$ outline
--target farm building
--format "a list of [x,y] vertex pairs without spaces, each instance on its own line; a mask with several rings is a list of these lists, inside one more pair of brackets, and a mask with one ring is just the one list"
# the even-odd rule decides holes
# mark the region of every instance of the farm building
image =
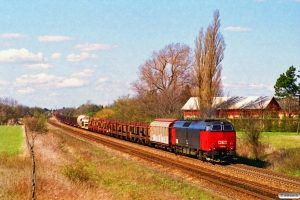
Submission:
[[[213,105],[214,110],[213,117],[219,117],[217,118],[226,117],[232,118],[247,114],[248,115],[255,115],[266,114],[266,113],[279,116],[281,109],[276,99],[272,96],[235,96],[231,97],[215,97]],[[191,97],[182,108],[184,112],[184,119],[188,118],[197,117],[199,113],[199,107],[200,103],[198,97]]]

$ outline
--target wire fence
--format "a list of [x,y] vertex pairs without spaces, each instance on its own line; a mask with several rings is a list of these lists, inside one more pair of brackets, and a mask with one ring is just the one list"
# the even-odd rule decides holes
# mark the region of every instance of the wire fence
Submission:
[[[33,145],[34,144],[30,144],[28,137],[28,130],[26,126],[25,127],[25,133],[27,146],[30,153],[32,165],[32,182],[31,199],[34,200],[35,200],[36,186],[36,176],[35,161]],[[33,143],[33,141],[31,142]]]

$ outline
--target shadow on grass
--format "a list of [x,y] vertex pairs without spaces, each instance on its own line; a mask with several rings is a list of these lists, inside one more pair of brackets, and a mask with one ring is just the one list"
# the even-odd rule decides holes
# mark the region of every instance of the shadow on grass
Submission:
[[232,164],[243,164],[256,167],[260,168],[264,168],[268,166],[269,164],[269,163],[265,161],[257,160],[249,158],[244,157],[236,156],[237,157],[233,159],[229,162]]

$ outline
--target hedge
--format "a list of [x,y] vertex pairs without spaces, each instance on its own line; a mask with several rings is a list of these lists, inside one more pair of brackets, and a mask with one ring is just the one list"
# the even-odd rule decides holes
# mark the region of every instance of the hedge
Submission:
[[[250,120],[261,120],[263,125],[263,132],[297,132],[300,127],[299,125],[300,121],[298,119],[288,118],[278,119],[280,118],[264,119],[256,119],[254,118]],[[229,121],[233,124],[236,131],[242,131],[243,118],[233,118],[231,119],[226,119]]]

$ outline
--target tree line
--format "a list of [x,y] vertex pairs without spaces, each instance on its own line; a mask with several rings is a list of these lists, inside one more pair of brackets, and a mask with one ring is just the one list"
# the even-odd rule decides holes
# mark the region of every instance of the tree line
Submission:
[[46,113],[44,112],[48,110],[37,107],[30,107],[19,104],[17,100],[10,98],[0,98],[0,125],[11,125],[22,124],[24,116],[30,116],[39,115],[42,113]]

